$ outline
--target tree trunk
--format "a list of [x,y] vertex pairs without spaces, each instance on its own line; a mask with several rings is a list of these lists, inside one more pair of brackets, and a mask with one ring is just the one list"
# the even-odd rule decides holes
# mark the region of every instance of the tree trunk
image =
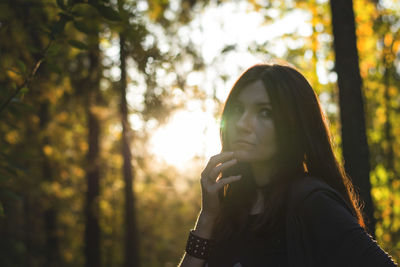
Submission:
[[96,40],[89,52],[89,65],[88,76],[86,82],[87,97],[86,100],[86,108],[88,127],[88,143],[87,166],[86,173],[87,183],[86,206],[85,250],[86,264],[87,267],[100,267],[100,238],[99,215],[99,205],[98,201],[99,195],[100,165],[100,150],[99,146],[100,126],[100,122],[98,116],[95,111],[95,107],[98,101],[99,96],[100,78],[100,55],[98,38],[95,38]]
[[130,267],[139,266],[138,239],[134,205],[135,203],[133,188],[133,181],[134,177],[131,162],[132,157],[130,149],[130,125],[128,119],[128,110],[126,97],[127,81],[126,56],[125,39],[122,33],[120,35],[120,60],[121,78],[120,82],[121,98],[121,102],[120,106],[122,126],[122,145],[123,167],[123,173],[125,185],[124,189],[125,197],[125,266]]
[[370,191],[371,187],[369,176],[370,169],[369,158],[369,152],[366,135],[362,91],[361,93],[362,83],[359,68],[355,28],[355,23],[352,0],[331,0],[330,2],[332,17],[332,21],[336,62],[335,67],[338,77],[340,113],[342,128],[342,145],[345,169],[352,179],[355,186],[359,191],[361,199],[365,204],[364,214],[369,232],[374,236],[375,228],[375,220],[373,216],[373,205]]
[[[46,204],[49,205],[45,207],[44,213],[44,217],[46,240],[46,266],[56,266],[60,263],[59,260],[60,260],[59,239],[57,233],[57,212],[54,201],[53,196],[49,195],[47,197]],[[42,151],[44,151],[44,147],[50,144],[49,136],[45,133],[47,125],[49,121],[49,103],[50,102],[46,101],[40,104],[39,119],[40,117],[40,132],[43,133],[43,140],[41,141],[41,145]],[[47,156],[43,152],[42,157],[42,167],[43,181],[52,183],[54,180],[51,165]]]

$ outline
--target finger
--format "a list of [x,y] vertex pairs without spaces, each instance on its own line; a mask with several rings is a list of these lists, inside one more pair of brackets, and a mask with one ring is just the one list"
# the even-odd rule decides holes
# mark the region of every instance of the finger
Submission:
[[217,190],[219,190],[221,189],[226,185],[239,180],[242,178],[242,175],[239,175],[235,176],[230,176],[226,178],[222,179],[219,179],[215,185],[217,188]]
[[208,176],[209,179],[215,179],[219,176],[222,171],[236,164],[237,163],[237,159],[233,159],[219,165],[212,169]]
[[207,165],[202,174],[202,176],[206,176],[213,168],[219,164],[224,162],[233,158],[234,154],[234,152],[222,152],[222,153],[212,156],[209,161]]

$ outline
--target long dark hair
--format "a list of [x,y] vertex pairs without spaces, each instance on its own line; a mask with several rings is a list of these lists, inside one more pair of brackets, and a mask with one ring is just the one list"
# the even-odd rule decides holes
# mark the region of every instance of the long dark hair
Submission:
[[[287,197],[287,193],[290,183],[297,179],[302,179],[307,174],[322,180],[340,193],[351,208],[361,226],[365,227],[361,212],[357,195],[349,178],[335,157],[330,134],[327,125],[327,121],[323,113],[317,97],[313,89],[303,75],[293,67],[285,64],[258,64],[247,69],[239,78],[234,85],[227,99],[223,110],[220,131],[222,146],[222,151],[230,151],[229,147],[227,125],[233,122],[229,119],[233,102],[244,87],[257,81],[262,81],[268,93],[272,106],[272,118],[275,125],[278,151],[276,158],[278,172],[271,183],[264,188],[264,211],[254,227],[254,231],[262,229],[271,231],[282,223]],[[217,240],[225,239],[244,229],[251,205],[255,199],[256,186],[249,165],[245,163],[240,163],[235,167],[223,172],[223,178],[238,172],[243,175],[242,179],[227,186],[219,193],[223,205],[214,230],[214,234]]]

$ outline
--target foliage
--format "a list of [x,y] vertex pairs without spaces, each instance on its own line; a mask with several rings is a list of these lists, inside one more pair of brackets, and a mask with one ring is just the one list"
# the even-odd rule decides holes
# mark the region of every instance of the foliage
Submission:
[[[99,32],[101,59],[101,88],[98,103],[93,109],[101,123],[101,191],[99,199],[100,212],[102,264],[106,266],[123,266],[124,210],[121,145],[121,128],[119,114],[118,70],[119,62],[115,48],[121,32],[126,36],[129,92],[133,96],[128,108],[132,119],[132,149],[135,172],[135,194],[141,259],[145,266],[175,266],[183,252],[188,230],[193,227],[200,205],[200,188],[197,180],[202,166],[200,160],[194,160],[194,167],[187,173],[162,163],[148,151],[149,139],[156,127],[167,122],[170,114],[184,107],[193,99],[212,109],[217,116],[223,104],[215,88],[222,85],[228,88],[231,78],[225,68],[226,59],[238,51],[238,45],[230,43],[225,44],[217,57],[210,60],[203,57],[201,46],[192,35],[183,36],[181,32],[189,32],[197,25],[189,24],[206,8],[225,4],[230,1],[174,1],[159,0],[123,1],[91,0],[17,1],[8,0],[0,3],[0,104],[11,98],[0,115],[0,266],[44,266],[48,260],[48,211],[56,211],[55,237],[59,240],[57,266],[84,266],[84,218],[86,155],[88,149],[86,109],[84,80],[89,76],[88,59],[93,37]],[[400,237],[399,122],[399,73],[400,69],[399,8],[395,1],[380,2],[364,0],[354,0],[361,74],[363,78],[367,125],[372,167],[371,178],[378,222],[376,236],[379,243],[400,262]],[[340,156],[340,131],[332,48],[332,41],[328,1],[248,1],[254,9],[264,15],[266,25],[299,10],[308,14],[310,29],[307,34],[296,32],[280,35],[264,44],[248,41],[246,45],[247,52],[264,59],[275,58],[274,47],[284,44],[282,57],[300,68],[316,90],[328,117],[337,146],[336,153]],[[211,83],[195,85],[186,82],[192,73],[208,75],[211,71],[214,75]]]

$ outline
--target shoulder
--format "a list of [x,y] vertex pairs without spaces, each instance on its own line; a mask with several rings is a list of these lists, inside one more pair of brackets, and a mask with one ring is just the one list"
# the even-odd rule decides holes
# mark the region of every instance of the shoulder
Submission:
[[307,213],[307,215],[313,214],[318,215],[319,211],[328,212],[332,209],[337,209],[338,206],[351,214],[353,214],[349,205],[344,199],[340,193],[326,183],[321,179],[317,177],[309,176],[305,176],[293,182],[290,187],[289,194],[289,211],[293,213],[294,212],[296,213],[301,211]]
[[302,177],[295,180],[291,185],[290,191],[292,197],[297,199],[298,200],[306,198],[307,196],[315,191],[322,190],[334,190],[331,187],[319,178],[307,175],[307,176]]

